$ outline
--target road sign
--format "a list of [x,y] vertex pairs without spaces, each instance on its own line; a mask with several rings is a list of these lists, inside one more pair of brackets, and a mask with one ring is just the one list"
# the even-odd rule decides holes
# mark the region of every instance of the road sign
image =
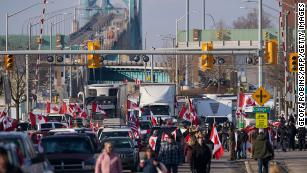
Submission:
[[256,113],[256,128],[267,128],[268,126],[268,114],[266,113]]
[[270,111],[270,107],[253,107],[253,112],[258,113],[256,112],[260,112],[269,113]]
[[261,106],[263,106],[271,97],[271,96],[263,87],[259,87],[252,96],[253,99]]

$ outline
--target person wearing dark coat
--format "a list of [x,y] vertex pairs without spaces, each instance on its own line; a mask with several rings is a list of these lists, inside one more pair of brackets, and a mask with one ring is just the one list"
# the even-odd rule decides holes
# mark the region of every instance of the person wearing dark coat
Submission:
[[154,152],[151,148],[148,148],[145,153],[145,160],[141,160],[141,161],[137,170],[139,171],[137,172],[152,173],[157,173],[157,169],[158,163],[155,159]]
[[281,125],[278,129],[277,131],[279,139],[279,142],[283,151],[286,152],[285,141],[286,143],[287,135],[287,129],[285,125]]
[[204,136],[201,134],[200,133],[197,137],[197,141],[196,143],[193,147],[191,159],[191,163],[192,173],[206,173],[210,172],[210,167],[211,166],[207,165],[211,163],[211,153],[210,149],[206,143],[205,145]]
[[269,161],[273,159],[274,157],[274,151],[272,146],[270,142],[265,136],[264,131],[263,129],[259,129],[259,133],[256,139],[253,144],[252,149],[252,157],[257,160],[258,160],[258,173],[269,173]]
[[289,150],[292,148],[293,151],[295,151],[295,138],[297,131],[296,127],[295,127],[294,123],[291,122],[288,128],[288,134],[289,146]]
[[8,154],[7,153],[6,149],[5,149],[1,147],[0,148],[0,173],[21,173],[23,172],[19,167],[15,166],[10,163],[9,162]]
[[236,156],[235,155],[235,148],[236,144],[235,137],[235,133],[233,128],[230,128],[229,133],[229,140],[230,156],[230,160],[235,160]]
[[304,127],[299,127],[298,130],[298,137],[299,149],[300,151],[305,150],[305,146],[306,134],[306,128]]

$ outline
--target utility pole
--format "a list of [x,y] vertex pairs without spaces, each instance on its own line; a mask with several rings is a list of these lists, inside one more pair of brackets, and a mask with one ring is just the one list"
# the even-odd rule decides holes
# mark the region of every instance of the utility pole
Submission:
[[207,29],[206,28],[205,23],[206,25],[206,19],[205,18],[206,14],[206,10],[205,6],[206,8],[205,1],[207,0],[203,0],[203,30]]
[[[186,44],[188,48],[189,46],[189,0],[186,0]],[[188,57],[186,54],[185,59],[185,86],[188,87],[189,83],[189,78],[188,80],[189,76],[188,63]]]
[[262,33],[262,0],[259,0],[258,6],[259,10],[258,15],[258,31],[259,45],[258,50],[259,48],[259,58],[258,69],[259,67],[258,72],[258,87],[264,86],[263,85],[263,51],[262,44],[263,46]]
[[288,35],[287,37],[288,31],[288,16],[289,12],[287,11],[284,15],[284,58],[285,72],[284,85],[285,83],[284,90],[284,112],[286,120],[288,120],[288,113],[287,96],[287,76],[288,78],[287,65],[288,49]]
[[[50,79],[49,86],[49,93],[50,91],[49,96],[49,100],[51,104],[52,102],[52,67],[50,62],[49,73],[49,81]],[[50,36],[49,43],[50,41],[49,48],[51,51],[52,49],[52,29],[53,23],[51,23],[50,28]]]

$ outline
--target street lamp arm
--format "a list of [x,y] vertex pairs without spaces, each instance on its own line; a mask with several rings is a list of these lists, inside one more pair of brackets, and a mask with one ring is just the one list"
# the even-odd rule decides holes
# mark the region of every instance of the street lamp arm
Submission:
[[31,5],[23,9],[8,15],[8,17],[11,17],[15,15],[25,11],[38,5],[43,4],[41,3],[37,3],[32,5]]
[[209,16],[211,18],[214,25],[215,30],[216,28],[216,23],[214,18],[211,14],[207,13],[205,15]]

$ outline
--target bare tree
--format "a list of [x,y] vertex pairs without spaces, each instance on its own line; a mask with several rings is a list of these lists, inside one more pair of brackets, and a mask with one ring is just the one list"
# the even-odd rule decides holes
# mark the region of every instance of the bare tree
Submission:
[[[9,71],[9,79],[11,91],[11,96],[14,103],[14,105],[16,108],[16,118],[18,122],[20,118],[19,113],[20,103],[24,100],[20,99],[25,95],[25,88],[26,84],[25,77],[25,66],[23,62],[19,61],[17,62],[15,62],[13,70]],[[16,57],[15,59],[17,59]],[[20,57],[19,59],[21,59]]]
[[[255,9],[254,9],[251,11],[245,16],[238,17],[233,23],[233,28],[238,29],[254,29],[258,28],[258,11]],[[264,28],[268,28],[272,27],[271,21],[267,16],[269,15],[263,15],[262,20],[263,29]],[[264,12],[264,14],[268,14],[266,13]]]

